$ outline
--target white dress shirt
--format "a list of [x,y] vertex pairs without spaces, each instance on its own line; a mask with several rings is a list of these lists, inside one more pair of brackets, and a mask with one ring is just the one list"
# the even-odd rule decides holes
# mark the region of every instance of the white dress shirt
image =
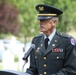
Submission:
[[[51,41],[55,34],[56,30],[55,28],[53,32],[52,33],[52,35],[51,33],[48,37],[49,39],[48,44],[49,45]],[[44,35],[44,39],[48,38],[47,37],[45,34]]]

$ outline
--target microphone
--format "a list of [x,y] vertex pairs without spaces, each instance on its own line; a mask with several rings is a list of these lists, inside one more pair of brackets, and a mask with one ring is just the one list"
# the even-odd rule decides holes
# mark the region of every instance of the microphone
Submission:
[[31,45],[27,52],[25,53],[23,58],[21,59],[26,60],[27,60],[28,57],[33,49],[35,49],[35,45],[33,44],[31,44]]

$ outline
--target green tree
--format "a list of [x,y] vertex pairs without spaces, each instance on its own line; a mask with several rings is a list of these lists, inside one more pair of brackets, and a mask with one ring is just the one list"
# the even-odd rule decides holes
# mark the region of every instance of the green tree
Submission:
[[18,8],[19,12],[18,18],[20,22],[21,28],[21,30],[19,34],[22,36],[26,37],[25,38],[33,36],[39,33],[38,24],[37,17],[37,13],[39,13],[35,10],[35,6],[40,3],[45,3],[46,4],[53,5],[59,8],[64,12],[62,16],[61,15],[57,26],[57,28],[58,30],[64,32],[65,32],[69,31],[73,26],[75,29],[76,25],[75,17],[76,15],[76,10],[75,12],[76,8],[75,6],[76,4],[75,0],[67,0],[69,1],[63,0],[47,0],[49,1],[45,0],[8,0],[8,3],[11,3],[11,5],[14,5]]
[[45,5],[46,4],[53,5],[61,9],[62,11],[63,9],[63,14],[64,15],[60,16],[59,22],[57,26],[58,30],[64,32],[70,31],[73,27],[75,30],[76,24],[75,18],[76,14],[76,10],[75,12],[76,8],[76,1],[74,0],[66,0],[68,1],[64,0],[50,0],[52,1],[48,0],[49,1],[44,0]]
[[35,10],[35,6],[42,1],[38,0],[38,1],[35,0],[9,0],[9,2],[15,5],[16,5],[19,10],[19,18],[21,26],[21,34],[20,32],[21,36],[24,36],[26,38],[33,36],[39,33],[38,27],[37,16],[37,11]]
[[[57,27],[58,30],[64,32],[70,31],[71,29],[76,27],[76,20],[75,22],[76,10],[75,12],[76,8],[76,4],[75,0],[67,0],[69,1],[63,0],[47,0],[49,1],[45,0],[39,1],[31,0],[33,1],[29,0],[30,1],[26,0],[19,1],[21,2],[18,1],[20,0],[18,0],[17,5],[20,9],[21,12],[20,19],[21,17],[24,22],[22,24],[22,33],[24,33],[27,37],[27,35],[31,36],[30,35],[34,35],[38,33],[39,33],[38,30],[37,26],[38,28],[37,23],[38,25],[36,18],[37,14],[36,16],[37,13],[34,7],[36,6],[36,4],[42,3],[46,4],[53,5],[61,9],[62,11],[63,9],[63,13],[64,12],[62,16],[60,16],[59,21]],[[19,4],[18,6],[18,2],[19,2]],[[17,2],[12,2],[15,3]],[[30,29],[31,27],[31,31]],[[33,32],[34,31],[36,32]],[[28,33],[29,31],[29,34]]]
[[18,20],[17,16],[18,18],[18,11],[15,7],[10,5],[10,4],[7,3],[7,0],[1,0],[0,3],[0,35],[2,33],[7,34],[8,33],[15,34],[19,33],[20,26]]

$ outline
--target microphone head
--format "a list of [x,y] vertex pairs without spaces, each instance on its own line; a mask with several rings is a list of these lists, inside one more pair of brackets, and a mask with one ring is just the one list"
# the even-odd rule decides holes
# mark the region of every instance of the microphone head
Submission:
[[35,49],[35,45],[33,44],[31,44],[30,48],[31,46],[34,50]]

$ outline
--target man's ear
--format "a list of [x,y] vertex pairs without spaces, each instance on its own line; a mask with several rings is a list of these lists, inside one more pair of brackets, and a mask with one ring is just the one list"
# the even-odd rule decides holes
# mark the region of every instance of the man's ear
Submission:
[[55,17],[53,20],[53,25],[54,27],[57,23],[58,21]]

